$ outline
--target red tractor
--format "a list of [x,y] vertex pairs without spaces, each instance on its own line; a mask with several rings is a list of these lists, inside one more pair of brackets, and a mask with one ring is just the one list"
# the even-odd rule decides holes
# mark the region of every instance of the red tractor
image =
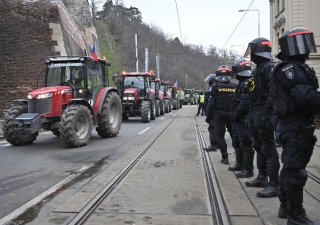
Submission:
[[122,121],[122,112],[121,103],[117,89],[112,87],[108,87],[108,67],[110,63],[100,59],[95,62],[91,57],[72,56],[68,57],[50,57],[46,58],[46,69],[44,87],[30,92],[27,100],[16,100],[14,105],[8,111],[4,113],[4,138],[11,144],[17,146],[32,144],[36,139],[40,130],[51,130],[55,135],[60,137],[63,143],[68,147],[78,147],[86,145],[90,139],[93,127],[95,126],[98,133],[102,138],[115,137],[119,132]]
[[165,113],[164,95],[164,92],[160,90],[160,86],[161,80],[159,79],[154,79],[150,81],[150,83],[151,89],[155,90],[156,102],[156,116],[164,115]]
[[171,93],[172,99],[172,109],[175,110],[179,109],[180,107],[180,105],[177,94],[177,88],[174,86],[167,86],[168,92]]
[[123,118],[127,119],[130,117],[141,116],[141,121],[147,123],[156,118],[156,104],[155,91],[150,86],[150,79],[153,74],[148,72],[123,72],[121,75],[121,83],[120,87],[122,99]]
[[168,84],[168,82],[163,82],[163,80],[160,84],[160,92],[161,90],[164,94],[164,99],[165,113],[168,113],[172,111],[172,98],[171,94],[168,90],[167,88]]

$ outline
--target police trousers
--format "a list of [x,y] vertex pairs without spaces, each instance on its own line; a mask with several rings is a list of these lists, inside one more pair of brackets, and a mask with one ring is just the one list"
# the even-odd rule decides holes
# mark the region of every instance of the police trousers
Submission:
[[216,111],[214,113],[214,120],[215,134],[216,144],[217,148],[219,148],[223,158],[228,156],[227,149],[227,144],[225,139],[225,135],[226,129],[226,127],[231,137],[232,138],[233,138],[232,127],[232,117],[230,112],[226,112]]

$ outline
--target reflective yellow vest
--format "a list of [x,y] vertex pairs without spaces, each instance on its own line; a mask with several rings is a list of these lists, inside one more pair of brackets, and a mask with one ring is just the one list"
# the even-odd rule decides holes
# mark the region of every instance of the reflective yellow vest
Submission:
[[205,95],[200,95],[199,97],[199,101],[200,103],[204,103],[205,101]]

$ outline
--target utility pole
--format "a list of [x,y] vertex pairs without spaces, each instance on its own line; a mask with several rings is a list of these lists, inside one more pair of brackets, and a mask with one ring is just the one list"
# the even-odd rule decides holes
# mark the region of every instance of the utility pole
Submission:
[[160,56],[159,51],[156,56],[156,64],[157,74],[157,78],[160,79]]
[[187,90],[188,77],[187,73],[186,75],[186,81],[185,79],[186,82],[185,87]]
[[136,72],[139,72],[139,68],[138,55],[138,36],[139,35],[135,34],[135,56],[136,68]]
[[149,48],[145,48],[145,72],[148,72],[149,68],[148,66],[149,62],[148,49]]

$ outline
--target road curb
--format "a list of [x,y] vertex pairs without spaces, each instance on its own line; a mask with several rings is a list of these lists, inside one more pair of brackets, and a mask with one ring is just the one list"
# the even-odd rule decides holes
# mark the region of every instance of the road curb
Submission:
[[95,166],[95,164],[90,164],[84,166],[75,173],[67,177],[41,194],[26,203],[14,211],[4,217],[0,219],[0,224],[3,225],[8,225],[13,223],[11,222],[26,212],[31,208],[39,204],[44,200],[70,184],[71,183],[76,179],[89,170]]

